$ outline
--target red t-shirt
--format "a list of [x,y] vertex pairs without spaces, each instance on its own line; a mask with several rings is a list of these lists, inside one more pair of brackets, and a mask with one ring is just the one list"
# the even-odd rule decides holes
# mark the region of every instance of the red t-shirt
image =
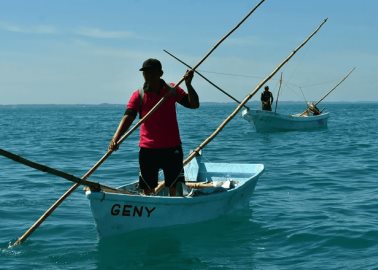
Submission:
[[[181,101],[187,94],[182,88],[176,87],[174,92],[167,99],[140,127],[140,139],[139,146],[145,148],[166,148],[175,147],[181,144],[181,142],[176,113],[176,102]],[[142,117],[150,111],[169,90],[165,83],[161,89],[159,94],[154,92],[144,92],[141,115]],[[133,92],[126,108],[135,110],[139,112],[140,101],[139,90]],[[171,88],[175,85],[171,83]]]

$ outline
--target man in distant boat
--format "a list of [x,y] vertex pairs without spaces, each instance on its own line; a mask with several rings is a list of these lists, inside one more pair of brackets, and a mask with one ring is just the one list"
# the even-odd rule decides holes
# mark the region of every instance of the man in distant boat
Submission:
[[109,145],[109,150],[113,151],[118,149],[118,141],[129,128],[138,114],[140,118],[144,117],[169,91],[171,93],[162,104],[147,120],[143,122],[140,128],[139,157],[140,172],[139,177],[139,188],[147,195],[153,194],[158,184],[158,174],[160,169],[164,171],[165,186],[169,188],[170,196],[176,196],[176,186],[178,182],[185,182],[183,164],[183,154],[176,112],[176,102],[187,108],[194,109],[199,108],[199,99],[197,94],[191,83],[192,81],[194,72],[191,70],[184,75],[187,92],[178,86],[175,88],[173,83],[168,84],[161,78],[163,74],[162,66],[160,61],[156,59],[150,58],[145,61],[140,69],[143,73],[144,81],[143,87],[134,91],[127,105],[127,108]]
[[264,90],[261,94],[262,110],[265,110],[272,111],[272,109],[271,105],[273,102],[273,95],[269,90],[269,86],[265,86]]

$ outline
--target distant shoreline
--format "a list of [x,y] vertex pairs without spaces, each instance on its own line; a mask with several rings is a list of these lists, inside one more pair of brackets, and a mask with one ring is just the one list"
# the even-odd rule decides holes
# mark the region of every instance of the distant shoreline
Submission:
[[[105,107],[109,106],[125,106],[125,104],[99,103],[101,104],[82,104],[78,103],[80,104],[0,104],[0,107],[10,107],[14,106],[23,107],[28,107],[26,106],[32,107],[36,106],[43,107],[47,107],[58,106],[56,107],[69,106],[101,106]],[[324,101],[323,104],[377,104],[378,102],[378,101],[328,101]],[[218,105],[224,104],[228,105],[235,104],[234,102],[201,102],[201,105],[215,105],[220,104]],[[303,101],[280,101],[280,104],[302,104],[305,102]],[[260,104],[260,102],[258,101],[253,101],[251,102],[246,103],[248,104]]]
[[[108,103],[92,104],[83,104],[79,103],[75,104],[67,104],[61,103],[63,104],[0,104],[0,106],[4,107],[17,106],[42,106],[61,106],[105,106],[103,107],[110,106],[125,106],[125,104]],[[378,103],[378,101],[322,101],[322,103],[333,104],[374,104]],[[205,102],[201,102],[201,104],[206,105],[227,104],[233,104],[236,102],[221,102],[203,101]],[[280,101],[281,104],[302,104],[305,102],[303,101]],[[251,102],[246,103],[248,104],[260,104],[260,102],[258,101],[253,101]]]

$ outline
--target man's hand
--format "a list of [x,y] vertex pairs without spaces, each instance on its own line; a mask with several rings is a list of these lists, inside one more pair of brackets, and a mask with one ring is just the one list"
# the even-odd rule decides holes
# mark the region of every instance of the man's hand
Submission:
[[190,86],[193,78],[194,72],[193,70],[192,70],[187,70],[185,75],[184,76],[185,82],[188,87],[189,84]]
[[112,139],[109,144],[108,151],[114,151],[118,150],[119,146],[117,143],[118,142],[114,139],[116,138],[112,138]]

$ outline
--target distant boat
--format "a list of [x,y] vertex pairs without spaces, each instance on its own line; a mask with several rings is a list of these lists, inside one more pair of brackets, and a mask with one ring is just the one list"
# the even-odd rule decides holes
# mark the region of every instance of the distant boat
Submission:
[[121,194],[101,191],[95,192],[88,189],[86,195],[90,202],[91,209],[99,236],[104,237],[121,234],[142,229],[164,227],[181,224],[190,224],[210,220],[242,208],[247,207],[259,177],[263,172],[265,166],[261,164],[217,163],[201,162],[201,156],[197,156],[185,168],[185,178],[190,179],[186,183],[189,188],[181,197],[168,197],[165,190],[154,196],[145,196],[138,193],[137,182],[120,187],[120,189],[126,190],[131,194]]
[[270,111],[246,109],[242,111],[242,117],[246,120],[253,124],[257,132],[283,131],[306,130],[314,130],[327,128],[327,124],[329,116],[328,112],[317,115],[308,115],[301,113],[291,115],[287,115],[274,112]]
[[247,108],[242,111],[242,117],[246,120],[253,124],[257,132],[285,131],[304,130],[314,130],[327,128],[328,124],[329,112],[324,113],[317,108],[318,104],[333,91],[356,69],[354,67],[345,77],[316,103],[307,103],[307,108],[304,112],[290,115],[277,113],[277,104],[282,82],[282,74],[281,72],[280,84],[277,96],[275,111],[258,110],[254,110]]

